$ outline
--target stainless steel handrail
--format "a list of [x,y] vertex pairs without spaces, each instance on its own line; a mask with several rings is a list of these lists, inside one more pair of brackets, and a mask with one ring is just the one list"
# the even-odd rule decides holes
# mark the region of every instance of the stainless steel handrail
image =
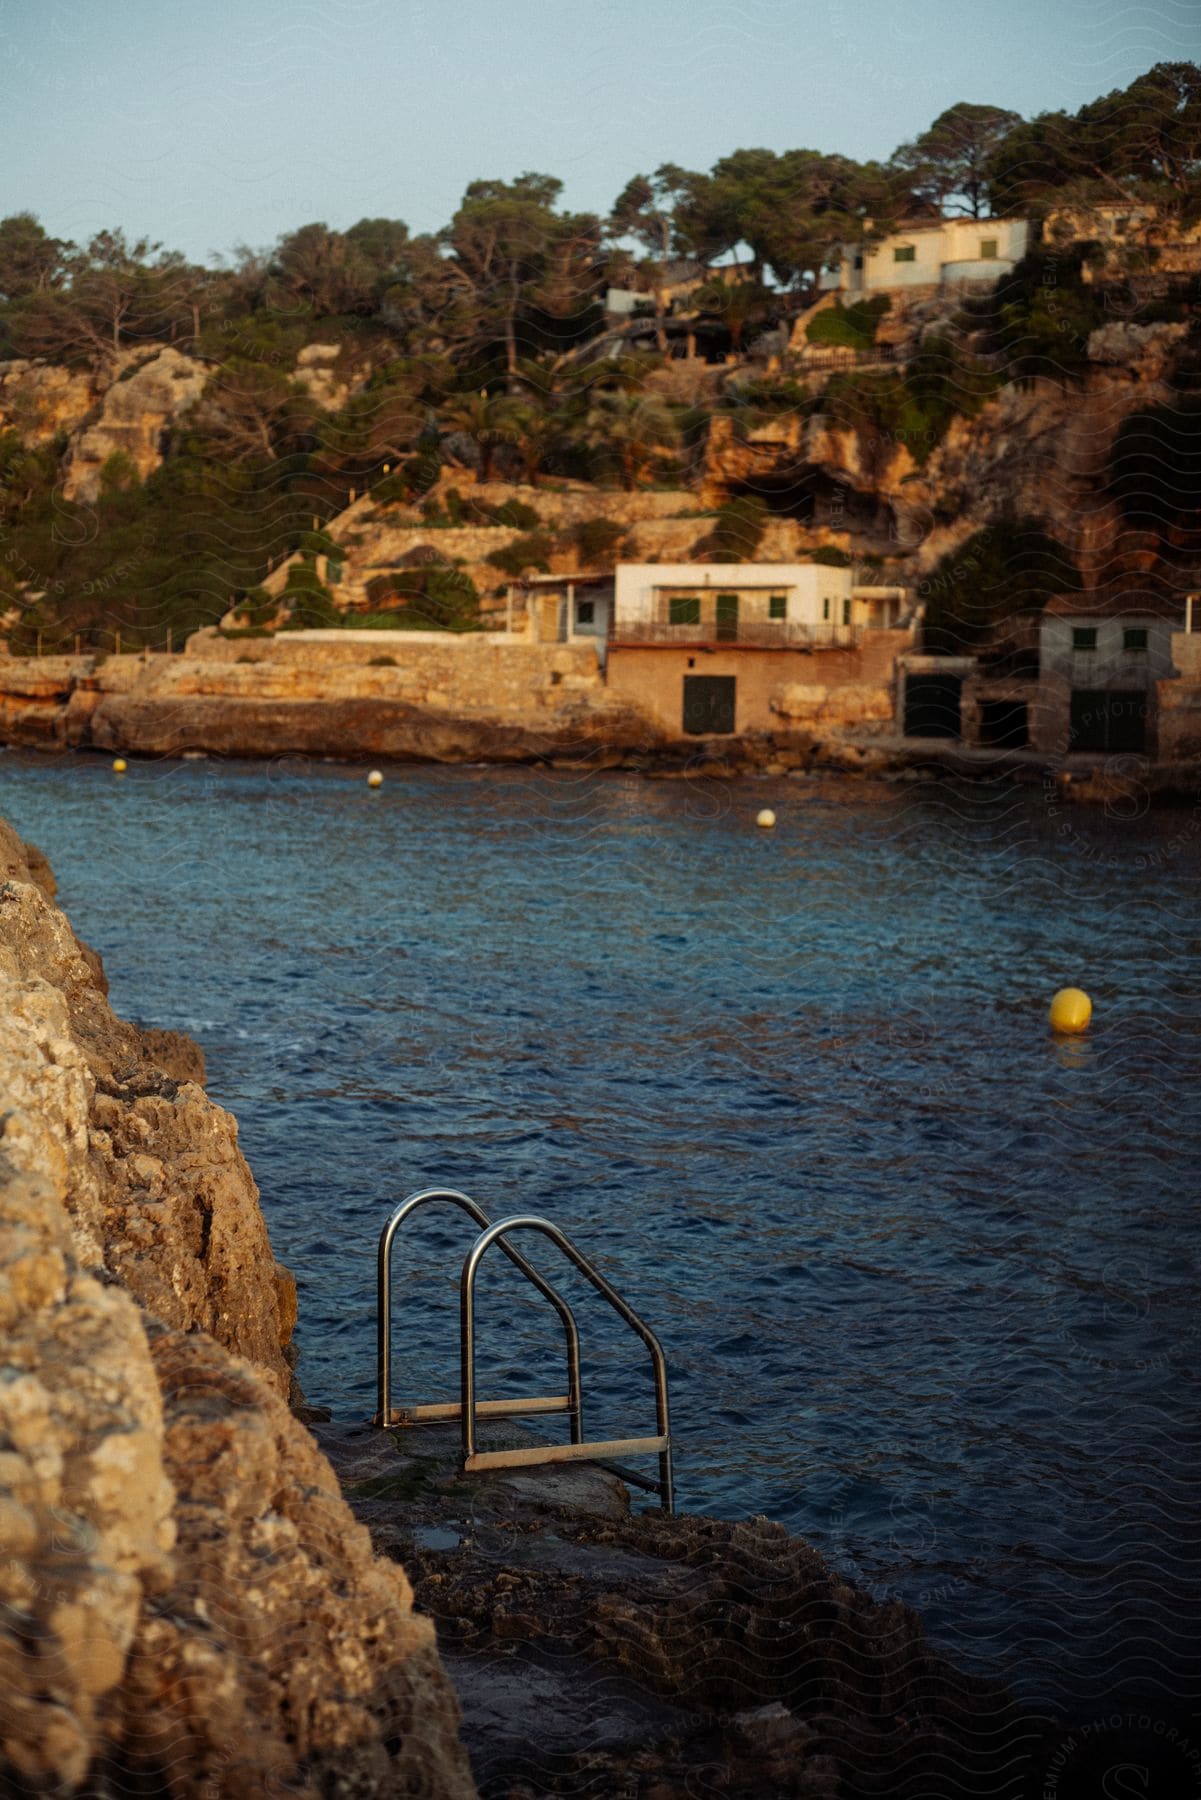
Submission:
[[[524,1466],[584,1459],[597,1460],[620,1455],[658,1453],[659,1483],[647,1482],[659,1492],[662,1510],[670,1515],[674,1508],[673,1476],[666,1361],[656,1335],[560,1230],[548,1220],[534,1215],[518,1215],[485,1227],[464,1262],[460,1284],[461,1375],[461,1420],[464,1471]],[[518,1230],[535,1230],[550,1239],[651,1351],[655,1382],[657,1429],[656,1436],[585,1443],[576,1438],[568,1445],[533,1446],[515,1450],[478,1452],[475,1447],[476,1414],[483,1408],[475,1396],[475,1282],[482,1258],[494,1242],[515,1262],[518,1256],[506,1242],[506,1234]]]
[[458,1417],[458,1403],[440,1403],[405,1407],[394,1420],[391,1400],[391,1248],[399,1226],[418,1208],[434,1202],[447,1202],[467,1213],[479,1228],[492,1233],[491,1241],[499,1241],[502,1251],[534,1287],[553,1305],[563,1325],[566,1343],[568,1395],[480,1403],[480,1410],[493,1416],[559,1411],[568,1413],[572,1446],[582,1438],[582,1403],[578,1328],[570,1306],[518,1251],[512,1248],[477,1203],[460,1191],[434,1188],[413,1193],[394,1211],[380,1233],[377,1256],[377,1379],[378,1409],[374,1423],[385,1428],[404,1423]]

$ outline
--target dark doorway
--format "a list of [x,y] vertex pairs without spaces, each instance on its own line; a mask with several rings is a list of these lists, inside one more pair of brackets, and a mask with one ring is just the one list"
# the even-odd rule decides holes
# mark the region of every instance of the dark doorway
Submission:
[[1143,752],[1146,742],[1147,698],[1143,692],[1122,692],[1102,690],[1073,690],[1071,696],[1069,752]]
[[908,676],[905,683],[904,729],[907,737],[959,738],[961,731],[960,705],[962,677],[954,674],[925,673]]
[[684,676],[683,681],[683,732],[693,735],[731,734],[735,728],[735,710],[736,678],[731,676]]
[[981,701],[980,710],[980,742],[986,746],[1014,749],[1029,746],[1028,703],[1008,700]]
[[720,593],[716,597],[715,615],[716,629],[716,637],[718,641],[736,641],[738,633],[739,599],[738,594]]

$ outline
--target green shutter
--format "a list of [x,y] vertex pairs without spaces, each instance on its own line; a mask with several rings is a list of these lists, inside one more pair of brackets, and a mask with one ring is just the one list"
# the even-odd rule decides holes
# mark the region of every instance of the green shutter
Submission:
[[737,637],[739,610],[739,595],[729,593],[721,593],[716,596],[715,614],[716,636],[719,641],[734,641]]
[[700,621],[700,596],[670,596],[668,603],[668,622],[672,625],[697,625]]

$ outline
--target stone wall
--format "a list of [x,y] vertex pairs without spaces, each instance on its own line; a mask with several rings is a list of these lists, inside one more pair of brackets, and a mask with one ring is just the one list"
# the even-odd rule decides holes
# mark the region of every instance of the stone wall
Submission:
[[894,658],[911,643],[908,631],[875,631],[865,634],[862,649],[761,649],[748,647],[710,648],[612,646],[609,653],[608,682],[612,694],[646,717],[669,741],[687,741],[681,724],[685,676],[732,676],[737,681],[735,731],[738,735],[802,730],[836,734],[847,729],[888,731],[895,717]]
[[1162,680],[1157,685],[1157,755],[1162,762],[1174,764],[1201,763],[1201,670],[1197,677]]
[[0,1791],[16,1794],[151,1793],[175,1800],[234,1800],[265,1794],[390,1796],[405,1791],[466,1800],[474,1791],[456,1735],[457,1707],[437,1657],[432,1625],[414,1613],[408,1581],[397,1564],[378,1558],[341,1498],[333,1471],[286,1403],[289,1375],[284,1349],[296,1308],[292,1280],[274,1264],[252,1179],[237,1149],[235,1122],[203,1094],[201,1052],[172,1032],[140,1032],[111,1013],[100,966],[55,907],[45,862],[0,823],[0,1072],[7,1110],[0,1159],[0,1440]]

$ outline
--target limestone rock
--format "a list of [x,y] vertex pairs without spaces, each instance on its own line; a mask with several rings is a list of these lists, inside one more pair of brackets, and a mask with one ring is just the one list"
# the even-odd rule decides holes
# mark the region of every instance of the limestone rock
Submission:
[[286,1341],[296,1316],[295,1283],[274,1260],[232,1120],[204,1096],[202,1056],[174,1032],[140,1032],[111,1013],[98,958],[78,942],[51,900],[45,860],[0,823],[0,1599],[0,1792],[27,1795],[156,1793],[174,1800],[242,1800],[242,1796],[416,1793],[465,1800],[475,1792],[457,1736],[457,1704],[401,1568],[377,1557],[341,1498],[333,1471],[287,1403]]
[[1092,332],[1088,339],[1087,354],[1091,362],[1120,366],[1137,375],[1156,380],[1163,374],[1177,346],[1188,336],[1189,326],[1184,323],[1163,323],[1144,325],[1122,321],[1115,321]]
[[87,374],[55,364],[33,359],[19,359],[0,363],[0,431],[12,430],[18,433],[27,445],[36,449],[50,444],[59,433],[77,430],[96,401],[92,381]]
[[167,346],[148,358],[142,352],[126,353],[119,375],[105,391],[98,419],[81,430],[71,445],[63,488],[65,499],[90,503],[98,497],[103,466],[111,456],[120,452],[131,459],[141,480],[161,465],[163,436],[201,395],[211,374],[208,365]]

